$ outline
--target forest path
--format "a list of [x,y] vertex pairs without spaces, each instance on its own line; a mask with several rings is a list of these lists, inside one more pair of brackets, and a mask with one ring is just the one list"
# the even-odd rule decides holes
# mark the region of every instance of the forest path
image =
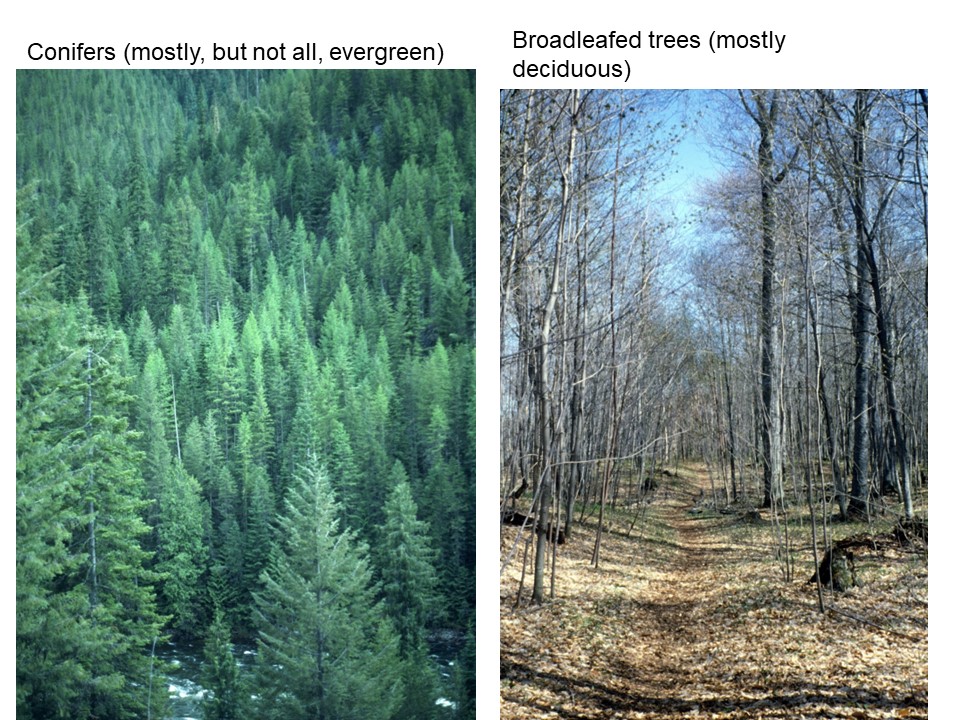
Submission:
[[[855,718],[927,717],[926,633],[916,627],[926,621],[925,568],[911,567],[912,616],[906,617],[902,602],[895,611],[906,622],[899,635],[834,614],[821,615],[817,610],[815,586],[805,584],[807,565],[790,584],[781,581],[771,545],[770,525],[712,511],[704,501],[712,497],[704,472],[686,471],[672,479],[665,478],[652,505],[611,513],[610,526],[604,536],[599,570],[589,565],[597,521],[583,523],[558,553],[556,598],[540,607],[527,605],[530,581],[529,569],[520,607],[514,607],[521,562],[508,569],[501,581],[501,718],[748,718],[850,717]],[[902,578],[882,587],[883,600],[904,583]],[[891,607],[875,606],[875,620],[890,616]],[[850,605],[856,612],[869,615],[870,606]],[[628,537],[627,530],[639,511],[639,520]],[[922,584],[924,603],[916,602]]]

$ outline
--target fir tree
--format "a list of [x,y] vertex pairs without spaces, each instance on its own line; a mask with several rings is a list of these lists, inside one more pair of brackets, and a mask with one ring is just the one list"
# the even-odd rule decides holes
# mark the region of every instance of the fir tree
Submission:
[[394,621],[400,634],[402,655],[408,656],[426,640],[427,626],[435,612],[437,600],[437,578],[434,566],[436,559],[427,523],[417,519],[417,507],[414,501],[402,467],[396,463],[391,477],[399,480],[389,495],[384,509],[385,523],[380,527],[379,564],[387,610]]
[[182,633],[196,633],[198,625],[202,620],[200,580],[206,569],[207,554],[203,545],[204,527],[204,514],[199,483],[183,469],[179,461],[171,470],[160,497],[160,508],[158,528],[157,569],[163,576],[161,591],[164,611],[171,615],[172,628]]
[[48,278],[34,269],[18,246],[18,259],[26,260],[18,269],[18,357],[17,390],[17,718],[126,718],[142,715],[147,702],[148,659],[144,651],[159,633],[161,619],[156,612],[153,585],[155,578],[146,568],[149,558],[141,543],[148,529],[142,520],[140,457],[127,424],[129,379],[118,374],[117,336],[98,327],[82,297],[75,307],[61,307],[51,299]]
[[373,720],[390,718],[403,695],[396,669],[398,638],[377,597],[365,546],[350,529],[340,530],[339,511],[328,477],[315,460],[301,470],[287,495],[284,514],[278,522],[282,546],[263,574],[263,590],[255,595],[256,617],[259,628],[258,681],[263,691],[259,715],[293,720],[330,717]]
[[386,502],[384,510],[385,522],[379,529],[379,564],[386,607],[400,634],[400,652],[405,694],[398,718],[431,718],[437,715],[436,701],[440,685],[437,669],[427,650],[427,628],[438,608],[437,577],[434,567],[436,559],[427,523],[417,519],[417,510],[402,466],[397,462],[390,477],[397,481]]
[[221,610],[217,608],[207,634],[204,646],[204,657],[203,680],[208,692],[203,701],[203,716],[205,720],[241,720],[247,717],[246,708],[246,699],[240,674],[234,655],[230,635],[230,627]]

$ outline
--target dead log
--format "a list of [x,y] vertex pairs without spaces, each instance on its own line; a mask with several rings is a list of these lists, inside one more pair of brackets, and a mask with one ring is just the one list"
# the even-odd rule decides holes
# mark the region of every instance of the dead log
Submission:
[[516,511],[506,511],[502,517],[502,524],[506,525],[531,528],[536,527],[537,531],[544,530],[550,539],[556,538],[557,544],[564,544],[565,540],[564,530],[561,528],[556,528],[553,523],[547,523],[545,527],[541,523],[537,523],[536,518]]
[[922,518],[899,518],[896,526],[893,531],[894,538],[903,546],[912,546],[919,543],[925,546],[928,545],[928,527],[927,520]]

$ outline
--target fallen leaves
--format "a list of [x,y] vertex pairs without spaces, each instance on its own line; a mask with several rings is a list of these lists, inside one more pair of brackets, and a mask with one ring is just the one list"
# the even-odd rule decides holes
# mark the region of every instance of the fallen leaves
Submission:
[[769,527],[761,523],[744,524],[731,517],[690,517],[685,511],[689,492],[651,506],[642,541],[618,531],[604,536],[602,567],[594,570],[589,563],[595,526],[579,528],[558,553],[556,598],[542,606],[513,607],[521,571],[520,558],[503,574],[501,584],[501,718],[722,718],[927,718],[926,559],[887,551],[864,565],[869,581],[855,592],[830,598],[838,610],[863,619],[817,612],[816,587],[798,580],[783,584],[770,557]]

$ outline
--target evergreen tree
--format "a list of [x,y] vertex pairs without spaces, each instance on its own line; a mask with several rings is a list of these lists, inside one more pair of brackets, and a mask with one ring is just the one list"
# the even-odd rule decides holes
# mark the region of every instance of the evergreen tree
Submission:
[[463,472],[458,464],[450,460],[441,460],[431,467],[420,487],[418,504],[424,508],[424,519],[429,524],[434,542],[441,548],[442,560],[437,569],[446,604],[445,610],[454,615],[449,619],[459,624],[463,622],[474,594],[472,566],[467,566],[466,508],[470,507],[467,501]]
[[139,140],[135,140],[130,143],[130,157],[125,180],[126,191],[125,206],[126,224],[133,229],[138,228],[142,222],[150,222],[153,218],[154,206],[150,182],[150,173],[147,168],[147,163],[142,144]]
[[435,268],[431,276],[431,304],[436,332],[445,343],[452,344],[469,339],[469,308],[471,301],[471,291],[464,278],[464,273],[458,255],[453,251],[450,263],[450,269],[445,279]]
[[172,428],[173,422],[170,377],[161,351],[157,349],[150,352],[143,367],[143,371],[135,387],[137,394],[135,403],[137,428],[141,434],[140,446],[144,452],[142,470],[148,498],[152,501],[147,513],[147,521],[156,528],[159,509],[159,499],[170,478],[172,463],[168,428]]
[[198,292],[204,325],[208,326],[218,318],[218,309],[231,299],[231,283],[227,272],[223,254],[209,229],[202,236],[199,250],[198,267]]
[[194,256],[194,228],[199,229],[195,220],[196,210],[191,200],[189,190],[189,182],[185,177],[183,183],[186,187],[180,188],[171,181],[168,186],[162,217],[161,233],[164,262],[163,291],[165,299],[169,304],[185,303],[190,293],[190,286],[195,283],[192,265]]
[[18,244],[18,266],[17,479],[17,718],[128,718],[142,715],[147,703],[148,660],[145,650],[161,629],[153,592],[154,576],[145,569],[150,556],[140,544],[148,529],[142,521],[140,458],[126,420],[129,405],[128,380],[117,373],[117,336],[98,327],[82,298],[76,307],[60,307],[50,298],[48,277],[32,268]]
[[402,479],[391,491],[384,508],[385,522],[380,528],[380,573],[388,612],[393,619],[400,634],[400,650],[405,655],[426,639],[426,628],[436,606],[437,577],[434,568],[437,553],[432,549],[428,524],[417,518],[417,507],[410,492],[410,486],[403,477],[403,469],[397,462],[392,475]]
[[96,316],[102,320],[118,320],[120,305],[120,293],[116,270],[116,252],[114,244],[105,226],[105,211],[101,190],[90,176],[86,176],[83,186],[80,201],[79,229],[86,249],[87,275],[84,287]]
[[400,670],[404,691],[403,701],[395,716],[400,719],[432,720],[441,717],[441,709],[436,702],[441,693],[441,685],[437,668],[434,662],[430,657],[426,645],[421,643],[400,661]]
[[241,603],[246,606],[250,606],[249,595],[258,584],[260,575],[266,565],[271,551],[272,539],[271,524],[275,514],[274,496],[264,468],[255,461],[251,427],[248,417],[244,413],[238,426],[237,452],[238,462],[237,476],[241,499],[241,516],[240,529],[243,539],[243,584],[241,592]]
[[476,714],[476,652],[475,629],[475,614],[470,622],[464,644],[457,658],[454,675],[458,716],[464,718],[474,718]]
[[463,235],[463,214],[460,208],[460,202],[462,190],[462,182],[459,174],[453,136],[449,130],[443,130],[437,139],[436,154],[436,170],[438,185],[435,218],[435,237],[448,239],[448,252],[455,252],[454,247],[455,239]]
[[229,458],[233,431],[242,409],[242,395],[244,383],[243,372],[238,360],[239,346],[234,318],[234,309],[232,303],[226,302],[219,309],[218,317],[209,331],[205,354],[207,377],[207,395],[209,403],[215,413],[220,430],[224,456]]
[[248,716],[246,712],[246,699],[240,674],[234,655],[230,635],[230,627],[221,610],[217,608],[204,645],[204,656],[203,683],[208,692],[203,701],[203,716],[205,720],[242,720]]
[[161,588],[162,609],[171,615],[172,628],[180,633],[195,634],[202,619],[201,602],[203,598],[200,580],[206,569],[207,553],[203,545],[204,533],[204,515],[199,483],[177,463],[172,469],[160,496],[160,508],[158,526],[157,569],[163,576]]
[[339,529],[339,510],[328,477],[315,460],[300,471],[285,500],[285,513],[278,521],[282,546],[263,574],[264,589],[255,595],[257,620],[259,628],[258,681],[263,691],[258,716],[292,720],[330,717],[372,720],[391,717],[402,697],[397,668],[398,639],[377,597],[365,545],[357,541],[354,531]]
[[403,477],[403,469],[397,464],[392,475],[400,480],[390,493],[385,509],[386,522],[380,529],[380,569],[387,611],[397,626],[400,636],[400,652],[403,665],[405,697],[398,717],[427,718],[436,716],[439,681],[436,667],[429,657],[426,645],[427,627],[437,603],[437,578],[434,567],[436,556],[432,549],[427,524],[416,519],[417,509],[412,497],[409,486]]
[[189,308],[176,304],[171,309],[170,318],[159,339],[159,343],[172,376],[171,401],[175,399],[177,423],[181,436],[190,418],[202,417],[204,405],[197,402],[200,395],[200,380],[198,372],[198,357],[201,321],[196,307]]

